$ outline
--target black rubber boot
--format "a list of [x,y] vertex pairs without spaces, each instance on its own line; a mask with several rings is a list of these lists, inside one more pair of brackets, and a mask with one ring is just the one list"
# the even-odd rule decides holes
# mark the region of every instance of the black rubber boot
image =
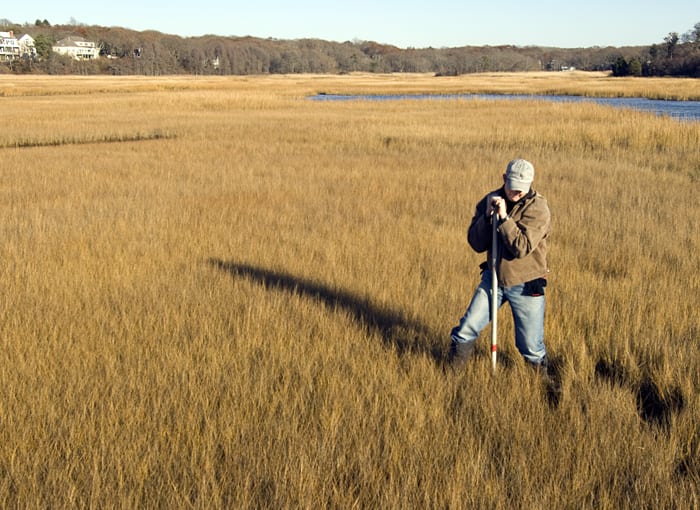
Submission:
[[447,365],[452,371],[456,371],[464,368],[464,367],[470,358],[474,350],[474,342],[463,343],[452,341],[447,359]]
[[540,377],[544,385],[547,399],[551,407],[555,408],[558,406],[561,399],[563,390],[562,386],[560,370],[557,363],[550,362],[546,355],[538,364],[527,362]]
[[549,361],[546,355],[537,363],[531,362],[526,360],[526,363],[532,370],[546,379],[549,377],[550,368],[549,365]]
[[547,372],[547,371],[549,367],[549,361],[547,355],[545,355],[538,363],[534,363],[529,361],[527,362],[529,366],[533,368],[536,372],[540,373],[543,372]]

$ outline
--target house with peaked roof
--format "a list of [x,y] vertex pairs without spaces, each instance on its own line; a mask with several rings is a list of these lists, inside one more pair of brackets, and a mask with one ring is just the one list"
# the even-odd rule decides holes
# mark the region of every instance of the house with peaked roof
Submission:
[[18,40],[15,37],[13,31],[7,32],[0,32],[0,61],[14,60],[20,56],[20,48]]
[[26,56],[31,57],[36,56],[35,39],[28,34],[23,34],[18,40],[20,51],[20,55],[24,57]]
[[77,60],[87,60],[99,58],[99,50],[95,42],[88,41],[81,37],[77,36],[71,36],[58,41],[52,46],[52,50],[56,53],[69,56]]

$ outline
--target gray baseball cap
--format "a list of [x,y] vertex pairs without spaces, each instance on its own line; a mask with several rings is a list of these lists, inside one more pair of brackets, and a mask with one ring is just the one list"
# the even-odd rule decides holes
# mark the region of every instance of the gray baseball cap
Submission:
[[534,179],[534,167],[529,161],[522,159],[514,159],[508,163],[506,171],[505,180],[506,186],[510,189],[515,191],[528,192]]

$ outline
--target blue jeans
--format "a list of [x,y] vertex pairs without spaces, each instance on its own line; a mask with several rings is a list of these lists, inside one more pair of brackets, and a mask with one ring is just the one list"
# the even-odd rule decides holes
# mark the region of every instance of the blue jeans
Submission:
[[[545,295],[535,296],[527,295],[525,283],[507,288],[498,286],[497,307],[500,309],[504,302],[509,301],[514,322],[516,347],[526,361],[535,364],[541,363],[547,354],[544,342]],[[452,342],[465,343],[475,342],[480,333],[491,320],[490,302],[492,277],[491,271],[487,269],[483,273],[481,282],[475,292],[469,307],[457,326],[451,332]]]

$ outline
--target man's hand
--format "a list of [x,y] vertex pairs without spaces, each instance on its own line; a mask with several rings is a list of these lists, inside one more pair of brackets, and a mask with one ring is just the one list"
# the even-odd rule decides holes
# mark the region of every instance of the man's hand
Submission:
[[505,199],[499,196],[495,195],[491,195],[488,200],[487,211],[487,216],[491,216],[495,212],[499,220],[504,220],[507,216],[506,204]]

